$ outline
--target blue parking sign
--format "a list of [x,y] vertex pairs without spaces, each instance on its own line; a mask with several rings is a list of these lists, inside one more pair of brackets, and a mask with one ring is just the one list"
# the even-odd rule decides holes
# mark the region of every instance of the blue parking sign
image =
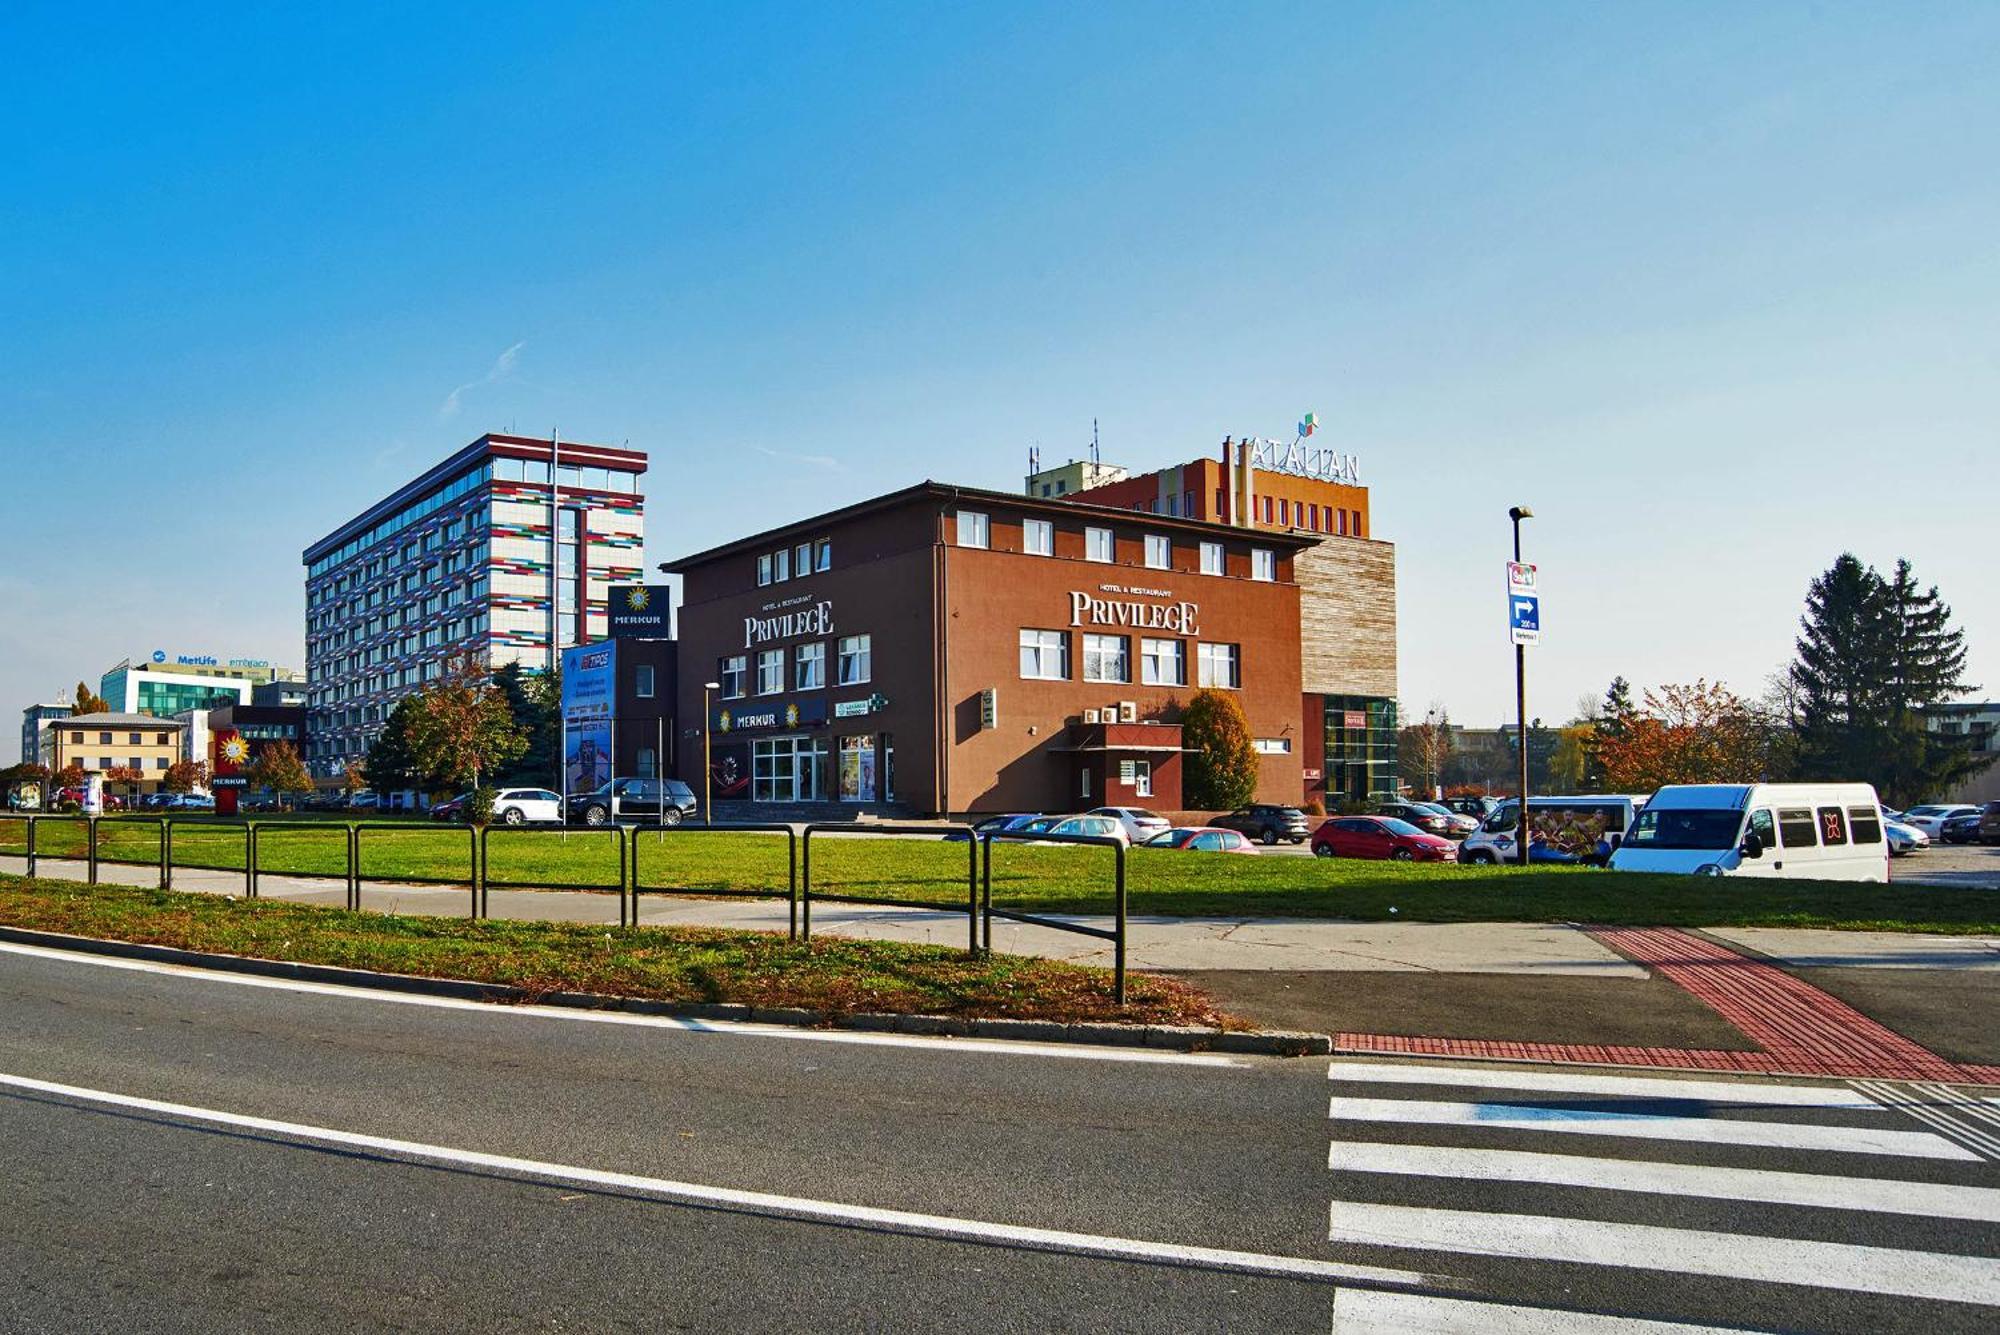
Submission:
[[1518,645],[1533,644],[1539,640],[1539,595],[1514,593],[1509,596],[1510,609],[1509,613],[1511,642]]

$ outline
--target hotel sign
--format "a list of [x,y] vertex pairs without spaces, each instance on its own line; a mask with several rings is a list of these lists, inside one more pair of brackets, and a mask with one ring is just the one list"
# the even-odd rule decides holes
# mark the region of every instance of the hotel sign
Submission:
[[1258,437],[1253,442],[1251,462],[1257,468],[1316,480],[1349,485],[1360,485],[1357,456],[1325,448],[1307,448],[1300,439],[1287,443]]
[[[767,615],[744,616],[744,647],[751,648],[765,643],[809,636],[821,636],[831,633],[834,623],[832,603],[828,600],[813,602],[807,598],[786,603],[769,605],[763,610]],[[788,607],[792,610],[774,610]]]
[[1198,635],[1199,606],[1188,601],[1144,602],[1128,595],[1171,599],[1171,591],[1102,584],[1098,593],[1127,596],[1101,597],[1086,591],[1071,591],[1071,627],[1112,627],[1145,630],[1160,630],[1182,635]]

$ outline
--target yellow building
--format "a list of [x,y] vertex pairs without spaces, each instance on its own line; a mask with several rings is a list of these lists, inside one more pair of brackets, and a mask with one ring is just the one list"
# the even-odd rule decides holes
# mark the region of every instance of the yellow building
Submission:
[[[180,722],[140,714],[104,712],[52,721],[43,731],[43,762],[56,774],[74,763],[86,772],[106,776],[112,769],[129,768],[139,771],[144,777],[136,786],[139,793],[158,791],[169,767],[181,758]],[[123,791],[126,785],[107,782],[107,791]]]

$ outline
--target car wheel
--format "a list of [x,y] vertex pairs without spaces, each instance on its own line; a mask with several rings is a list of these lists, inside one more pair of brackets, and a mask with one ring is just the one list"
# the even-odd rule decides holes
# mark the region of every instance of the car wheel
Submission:
[[1334,851],[1330,845],[1321,844],[1317,844],[1312,847],[1312,852],[1315,857],[1328,858],[1334,856]]
[[1290,842],[1296,845],[1302,844],[1306,842],[1305,836],[1301,835],[1292,837]]
[[501,814],[503,823],[510,826],[518,826],[524,823],[524,813],[518,808],[511,807],[504,810]]
[[1274,846],[1278,840],[1278,834],[1274,828],[1266,827],[1261,832],[1261,842],[1267,846]]
[[602,828],[608,821],[608,811],[604,806],[594,805],[586,809],[584,815],[584,825],[594,828]]
[[667,826],[677,827],[683,823],[684,815],[678,807],[670,807],[663,814],[662,823]]
[[1392,860],[1403,861],[1414,861],[1414,854],[1410,849],[1404,848],[1396,848],[1391,855]]

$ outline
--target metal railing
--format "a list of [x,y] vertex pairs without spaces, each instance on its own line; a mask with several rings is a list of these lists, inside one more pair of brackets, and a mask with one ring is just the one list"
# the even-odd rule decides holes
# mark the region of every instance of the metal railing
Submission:
[[[975,836],[981,851],[981,903],[985,951],[991,951],[991,926],[993,917],[1111,941],[1114,947],[1114,1003],[1124,1004],[1128,925],[1127,867],[1128,845],[1124,840],[1107,836],[1064,835],[1018,831],[992,831]],[[1114,927],[1110,930],[1017,911],[992,907],[992,852],[994,844],[1001,841],[1026,843],[1110,847],[1115,854]]]
[[788,936],[796,940],[800,933],[800,880],[799,831],[792,825],[784,823],[722,822],[711,825],[668,827],[632,826],[631,831],[631,922],[637,926],[640,895],[646,893],[667,894],[682,893],[704,897],[761,899],[770,897],[770,892],[759,889],[745,890],[715,887],[649,887],[644,883],[640,851],[646,841],[640,836],[653,832],[656,843],[697,836],[711,832],[778,834],[786,835],[786,857],[788,917]]
[[[543,880],[514,888],[544,890],[594,892],[610,889],[617,896],[620,928],[636,925],[637,905],[634,897],[628,920],[627,891],[630,870],[627,831],[618,824],[563,832],[586,838],[593,838],[608,834],[615,838],[618,858],[617,882],[609,887],[599,883],[562,882]],[[489,840],[496,827],[488,826],[477,827],[474,884],[474,918],[488,918],[490,878]],[[503,836],[538,833],[522,827],[500,826]]]
[[358,832],[356,828],[323,821],[280,821],[246,821],[246,898],[259,899],[258,879],[260,875],[259,852],[261,833],[271,831],[303,831],[322,834],[337,830],[343,834],[342,845],[344,857],[345,909],[358,912],[362,907]]
[[[478,827],[465,827],[468,849],[468,875],[464,878],[431,876],[416,874],[400,874],[392,878],[402,883],[456,886],[464,883],[470,896],[469,917],[475,920],[484,917],[483,900],[481,844]],[[444,832],[444,827],[385,823],[350,824],[355,875],[365,879],[362,856],[364,831],[374,831],[378,838],[395,835],[428,834]],[[356,887],[356,908],[360,904]]]
[[[887,825],[871,823],[814,823],[805,825],[801,842],[801,939],[811,939],[811,909],[815,894],[812,881],[812,843],[814,835],[920,837],[952,843],[954,834],[964,836],[967,850],[967,883],[968,952],[980,954],[978,842],[970,828],[961,824],[919,825]],[[953,912],[939,901],[851,895],[821,892],[817,898],[831,902],[920,909],[935,912]]]

